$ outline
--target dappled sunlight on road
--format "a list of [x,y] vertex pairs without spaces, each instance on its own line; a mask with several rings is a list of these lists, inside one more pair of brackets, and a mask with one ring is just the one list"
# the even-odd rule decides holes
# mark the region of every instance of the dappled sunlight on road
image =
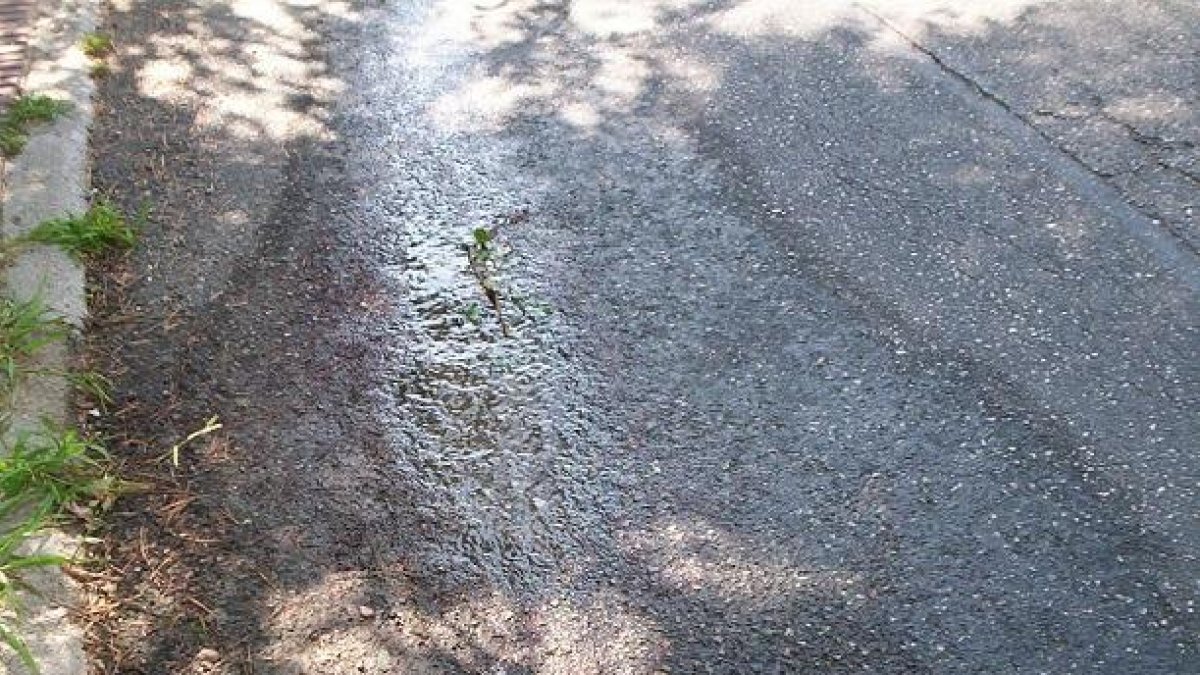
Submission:
[[[1135,422],[1114,424],[1111,411],[1157,407],[1156,398],[1127,385],[1126,363],[1137,361],[1145,387],[1180,397],[1176,363],[1161,369],[1148,353],[1133,357],[1117,337],[1183,350],[1188,338],[1177,329],[1195,301],[1169,278],[1172,263],[1127,246],[1131,231],[1149,231],[1150,219],[1126,207],[1083,167],[1089,158],[1064,156],[1052,135],[1041,136],[1035,116],[991,94],[994,81],[1043,85],[1057,97],[1054,63],[1093,46],[1078,29],[1017,46],[1000,63],[979,59],[956,71],[950,60],[1005,38],[1052,3],[806,3],[748,0],[704,3],[650,2],[623,14],[599,3],[508,3],[472,14],[454,5],[452,38],[412,46],[412,63],[444,65],[453,75],[438,82],[432,104],[416,103],[423,122],[453,141],[490,148],[519,168],[508,189],[535,195],[536,226],[564,235],[544,257],[588,261],[577,282],[589,309],[574,318],[591,331],[594,315],[621,317],[612,333],[636,335],[623,350],[603,341],[601,370],[631,364],[657,374],[630,388],[635,397],[676,377],[682,364],[710,373],[720,368],[682,355],[731,325],[726,316],[769,295],[738,274],[774,290],[800,278],[803,288],[827,289],[878,318],[880,360],[870,372],[900,372],[899,381],[866,386],[859,404],[892,409],[884,391],[912,386],[912,372],[934,377],[980,409],[981,438],[915,444],[935,456],[904,467],[906,440],[867,449],[862,439],[838,438],[854,461],[901,464],[895,471],[1025,472],[1006,452],[1026,445],[1030,428],[1052,452],[1027,483],[1069,484],[1100,502],[1103,491],[1076,477],[1099,445],[1110,463],[1137,437]],[[616,548],[654,576],[662,588],[748,613],[782,605],[793,616],[828,605],[850,608],[874,631],[873,594],[894,593],[855,566],[925,567],[902,582],[917,596],[941,582],[927,564],[947,546],[934,532],[943,520],[961,524],[950,548],[973,550],[974,509],[1009,499],[982,480],[978,504],[953,495],[924,513],[905,480],[882,478],[881,512],[848,514],[861,520],[859,534],[836,541],[846,522],[823,526],[783,516],[776,524],[815,536],[782,538],[794,559],[771,559],[766,535],[740,538],[710,521],[733,516],[677,506],[689,491],[721,490],[727,485],[691,441],[677,458],[677,481],[662,481],[666,516],[645,510],[613,536]],[[863,477],[777,473],[751,484],[779,486],[779,502],[807,498],[830,509],[829,486],[816,490],[807,480],[851,490]],[[789,264],[787,277],[769,284],[761,267],[716,275],[739,259],[738,238],[746,230],[761,238],[748,247]],[[1172,447],[1158,446],[1133,491],[1153,501],[1156,481],[1183,469],[1179,430]],[[669,288],[680,283],[675,305],[647,297],[634,307],[624,288]],[[1186,542],[1188,529],[1150,512],[1144,529]],[[765,383],[803,366],[802,359],[765,369]],[[743,396],[727,391],[713,408],[724,413],[743,403]],[[996,630],[981,618],[970,639],[984,646]],[[990,561],[999,577],[1028,562],[1016,558]],[[1141,296],[1153,296],[1158,323],[1142,321]],[[758,333],[731,340],[730,351],[754,349]],[[631,431],[628,441],[639,458],[655,452]],[[933,605],[920,621],[959,621]],[[745,413],[755,415],[789,396],[765,397]],[[1063,543],[1054,563],[1073,564],[1075,549]],[[1113,289],[1080,283],[1084,278],[1115,279]],[[1021,602],[1050,603],[1045,589]],[[646,363],[660,356],[670,364],[657,371]],[[1169,104],[1139,109],[1174,114]],[[829,414],[854,418],[856,406]],[[733,443],[713,451],[738,455]],[[622,400],[617,416],[637,406]],[[583,463],[603,464],[588,450]],[[1015,436],[996,448],[993,436]],[[680,391],[712,391],[694,383]],[[1004,630],[1026,631],[1017,619]],[[717,248],[716,260],[698,260]]]
[[581,0],[570,4],[569,18],[574,27],[584,34],[601,39],[615,39],[642,33],[649,33],[661,27],[663,15],[668,12],[675,12],[701,8],[706,4],[704,0]]
[[[864,602],[868,591],[865,577],[860,571],[816,568],[801,569],[773,560],[769,552],[756,550],[752,541],[737,537],[723,527],[700,520],[692,521],[675,517],[663,517],[618,537],[625,554],[638,561],[651,573],[677,592],[682,594],[701,593],[720,598],[744,611],[797,603],[826,602],[836,597],[844,605]],[[805,542],[791,541],[788,548],[798,557],[805,557]],[[810,546],[821,546],[814,541]]]
[[[277,663],[310,672],[345,672],[359,665],[373,672],[446,672],[446,668],[464,668],[471,672],[492,672],[496,668],[532,669],[537,672],[583,673],[607,670],[649,672],[661,665],[671,645],[655,622],[639,612],[629,598],[610,590],[597,590],[582,597],[557,594],[550,588],[533,604],[484,587],[456,600],[435,603],[421,601],[421,589],[412,587],[399,570],[391,577],[382,571],[332,573],[321,582],[297,592],[278,593],[266,604],[272,608],[271,633],[281,638],[264,648],[264,656]],[[337,604],[328,604],[327,598],[338,598]]]
[[964,2],[953,0],[746,0],[734,4],[710,17],[709,23],[716,32],[742,37],[786,36],[811,39],[819,37],[822,32],[857,22],[865,10],[881,14],[918,32],[933,22],[942,27],[952,27],[955,32],[965,33],[982,31],[999,22],[1009,22],[1031,7],[1051,2],[1051,0],[1002,0],[995,2]]
[[[646,607],[647,595],[667,594],[721,605],[737,615],[784,610],[791,605],[838,606],[853,610],[872,602],[875,596],[861,571],[847,570],[798,569],[770,561],[769,555],[713,523],[672,517],[660,519],[620,536],[621,548],[633,567],[622,573],[610,568],[581,569],[577,576],[565,575],[528,597],[483,585],[452,598],[435,600],[402,567],[350,572],[332,572],[314,584],[298,590],[277,589],[265,604],[270,610],[270,633],[278,638],[261,652],[266,659],[308,672],[364,667],[371,672],[440,672],[451,665],[473,671],[504,667],[556,673],[595,672],[652,672],[668,663],[674,650],[682,648]],[[629,570],[647,578],[645,590],[627,588]],[[603,579],[612,574],[612,582],[589,583],[586,579]],[[808,633],[797,628],[796,640],[814,636]]]
[[442,130],[488,129],[497,130],[502,128],[508,116],[521,109],[522,104],[528,101],[553,96],[558,92],[547,82],[537,84],[515,83],[502,76],[484,76],[472,81],[453,93],[445,96],[430,106],[429,115]]
[[[134,160],[106,169],[109,183],[178,171],[160,200],[173,208],[142,255],[150,303],[174,290],[200,309],[185,327],[122,343],[147,353],[134,376],[152,430],[166,390],[218,412],[248,459],[196,474],[213,510],[239,513],[229,544],[186,570],[207,577],[219,639],[291,672],[702,672],[705,666],[766,672],[1062,670],[1097,653],[1122,665],[1134,643],[1167,662],[1187,658],[1189,573],[1195,532],[1175,517],[1196,499],[1187,475],[1188,329],[1196,302],[1166,263],[1131,239],[1124,223],[1148,224],[1094,173],[1034,125],[1075,121],[1024,90],[1029,115],[984,87],[1034,81],[1067,98],[1048,66],[1080,48],[1077,30],[955,69],[948,61],[1022,32],[1048,0],[995,3],[747,0],[415,0],[362,5],[230,0],[165,18],[151,38],[120,53],[151,125],[123,125],[107,136],[131,147]],[[1071,104],[1173,161],[1188,147],[1155,125],[1180,126],[1190,113],[1164,93],[1128,90],[1107,101]],[[159,630],[157,664],[176,657],[168,630]]]
[[[227,283],[238,258],[253,251],[257,236],[274,205],[272,196],[282,187],[296,147],[331,142],[336,135],[332,126],[333,103],[345,94],[345,84],[324,59],[313,55],[330,48],[319,33],[329,25],[355,26],[358,16],[350,3],[301,0],[223,0],[195,4],[184,1],[116,0],[109,14],[114,25],[139,23],[138,34],[121,39],[111,59],[109,81],[123,90],[119,99],[99,102],[101,113],[137,101],[139,119],[121,134],[99,139],[94,153],[129,152],[143,197],[149,189],[161,193],[152,209],[179,209],[162,224],[173,246],[184,246],[191,252],[187,260],[173,265],[173,274],[163,275],[171,296],[186,298],[194,306],[206,302]],[[195,221],[214,217],[222,228],[217,236],[202,235]],[[183,265],[204,268],[193,281],[184,281]],[[160,248],[146,247],[144,254],[152,258],[169,255]],[[176,159],[190,152],[186,163]]]
[[[330,132],[321,102],[327,103],[341,90],[339,81],[325,72],[325,66],[306,56],[305,45],[318,37],[294,15],[297,10],[317,12],[333,17],[346,18],[352,15],[349,3],[289,2],[285,0],[231,0],[169,17],[181,28],[178,33],[156,36],[143,45],[125,51],[127,55],[146,62],[136,75],[143,96],[195,109],[198,132],[219,130],[233,142],[281,142],[303,138],[328,138]],[[220,31],[208,16],[228,12],[238,23],[236,31]],[[298,107],[297,100],[309,99],[311,103]],[[129,3],[118,1],[118,10]]]
[[998,25],[1011,24],[1026,12],[1037,7],[1056,4],[1059,0],[997,0],[975,1],[949,0],[832,0],[838,4],[849,5],[867,8],[884,16],[911,30],[920,31],[935,25],[944,30],[948,29],[959,34],[979,33],[993,28]]
[[[578,2],[567,8],[528,1],[505,3],[484,11],[469,11],[461,4],[446,5],[437,13],[437,24],[442,30],[428,32],[452,38],[457,48],[472,51],[485,50],[527,55],[527,61],[491,67],[478,65],[462,84],[444,94],[429,107],[430,122],[445,131],[462,132],[499,129],[531,106],[553,101],[558,117],[583,133],[594,132],[606,119],[633,108],[662,68],[674,76],[685,77],[698,87],[717,84],[716,74],[699,59],[682,54],[668,60],[652,59],[645,45],[628,44],[629,49],[610,49],[609,43],[643,39],[659,26],[663,12],[683,10],[698,3],[686,0],[629,3],[618,8],[603,2]],[[446,42],[419,41],[412,49],[411,63],[432,62],[449,48]],[[571,41],[541,37],[542,33],[570,27]]]

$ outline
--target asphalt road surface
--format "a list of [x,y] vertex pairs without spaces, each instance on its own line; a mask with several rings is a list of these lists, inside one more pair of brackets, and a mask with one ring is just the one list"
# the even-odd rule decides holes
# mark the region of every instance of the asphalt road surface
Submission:
[[[132,565],[122,588],[142,600],[110,634],[126,650],[113,669],[127,672],[480,673],[1198,673],[1200,541],[1200,258],[1200,7],[1190,2],[801,2],[797,0],[390,0],[378,3],[128,2],[112,9],[121,62],[105,86],[96,137],[98,185],[126,204],[154,203],[154,217],[131,269],[127,309],[154,320],[106,321],[97,332],[124,366],[116,386],[129,432],[167,444],[215,413],[227,424],[228,454],[185,457],[194,528],[213,536],[183,541],[148,509],[128,509],[113,536],[181,552],[167,574]],[[163,578],[180,579],[205,610],[199,629],[183,630],[150,601]]]

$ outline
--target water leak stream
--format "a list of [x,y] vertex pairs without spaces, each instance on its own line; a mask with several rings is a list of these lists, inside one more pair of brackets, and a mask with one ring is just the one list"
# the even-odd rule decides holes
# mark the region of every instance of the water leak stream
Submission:
[[[462,50],[399,29],[387,42],[393,51],[378,60],[379,71],[366,74],[363,97],[394,101],[396,105],[361,123],[378,134],[358,156],[356,165],[367,188],[360,205],[364,219],[380,230],[381,273],[396,300],[392,324],[390,414],[396,461],[409,482],[396,490],[419,490],[420,518],[438,535],[423,540],[422,563],[450,585],[478,574],[500,587],[544,582],[562,560],[578,557],[601,528],[605,489],[590,454],[599,432],[579,399],[584,377],[567,356],[565,329],[546,301],[548,287],[538,265],[554,251],[536,249],[538,188],[512,168],[518,148],[497,138],[459,133],[433,122],[428,109],[461,75]],[[495,262],[495,283],[504,311],[503,326],[470,264],[469,249],[475,228],[493,229],[504,260]],[[423,26],[421,21],[405,20],[396,26]]]

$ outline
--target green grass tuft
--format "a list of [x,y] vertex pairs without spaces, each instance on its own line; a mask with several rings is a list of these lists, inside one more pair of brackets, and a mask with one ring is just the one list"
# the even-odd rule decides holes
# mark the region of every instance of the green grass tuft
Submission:
[[96,61],[90,68],[90,74],[92,78],[101,79],[107,77],[112,73],[111,67],[106,62],[100,61]]
[[80,257],[96,255],[111,249],[131,248],[136,243],[136,232],[123,215],[109,203],[102,202],[91,207],[84,214],[46,221],[38,225],[23,238],[28,241],[59,246],[70,253]]
[[28,140],[28,130],[31,125],[50,121],[66,113],[71,108],[69,103],[41,95],[24,95],[11,102],[6,112],[0,116],[0,154],[10,157],[20,153],[24,148]]
[[70,108],[70,103],[42,95],[24,95],[11,102],[4,116],[5,120],[15,124],[29,124],[39,122],[48,122],[66,113]]
[[81,47],[83,51],[88,57],[95,58],[101,58],[109,54],[113,49],[113,42],[110,36],[97,32],[93,32],[86,35],[81,42]]
[[10,158],[20,153],[24,148],[28,139],[27,135],[21,127],[8,126],[0,124],[0,155]]
[[[29,569],[58,566],[67,562],[59,555],[29,555],[21,552],[22,545],[46,527],[47,522],[44,516],[35,512],[28,515],[19,522],[7,528],[0,538],[0,605],[14,610],[19,609],[17,592],[23,585],[21,579],[24,572]],[[5,619],[0,622],[0,640],[15,652],[29,671],[36,674],[42,672],[28,646],[17,630],[13,619]]]
[[7,298],[0,298],[0,402],[7,402],[20,371],[22,362],[29,359],[45,345],[65,339],[71,330],[68,324],[55,314],[39,298],[35,297],[24,301],[17,301]]
[[[44,524],[56,519],[66,506],[107,499],[116,492],[117,482],[105,470],[107,454],[103,447],[82,437],[72,430],[59,431],[46,428],[40,432],[20,435],[11,445],[6,456],[0,458],[0,521],[28,509]],[[5,561],[0,556],[0,571]]]
[[[22,575],[29,569],[60,566],[69,562],[60,555],[28,553],[21,549],[25,543],[48,527],[57,523],[68,508],[74,506],[109,505],[120,489],[120,482],[107,471],[107,454],[101,446],[70,431],[60,431],[45,427],[40,433],[19,435],[0,459],[0,522],[5,530],[0,535],[0,606],[19,608],[17,592],[22,586]],[[15,651],[30,671],[39,672],[38,667],[27,645],[14,626],[7,621],[0,621],[0,641]]]
[[[38,431],[14,430],[10,409],[14,392],[24,378],[35,375],[61,378],[73,387],[91,396],[101,408],[111,400],[106,379],[96,373],[80,373],[39,364],[37,356],[46,346],[67,339],[73,328],[37,297],[22,301],[0,296],[0,609],[6,610],[0,618],[0,643],[13,651],[31,673],[40,670],[22,634],[21,599],[32,569],[61,566],[71,562],[59,555],[39,553],[39,534],[73,516],[83,520],[88,527],[94,526],[93,513],[109,509],[119,494],[130,486],[113,476],[104,447],[72,430],[53,428],[44,424]],[[93,255],[112,248],[133,245],[135,233],[121,213],[107,203],[98,203],[81,215],[44,222],[25,235],[6,244],[19,246],[33,242],[57,245],[78,256]],[[36,106],[18,106],[16,118],[24,120],[41,114]]]

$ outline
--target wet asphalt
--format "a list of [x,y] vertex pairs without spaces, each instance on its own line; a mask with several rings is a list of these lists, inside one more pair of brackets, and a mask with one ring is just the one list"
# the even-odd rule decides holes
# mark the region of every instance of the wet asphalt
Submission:
[[[330,21],[322,51],[343,88],[330,100],[329,138],[288,149],[277,191],[254,196],[270,206],[257,251],[231,273],[196,271],[143,292],[193,297],[207,383],[190,389],[225,403],[224,420],[260,456],[246,472],[280,471],[228,489],[235,512],[256,512],[257,538],[284,593],[252,630],[256,647],[302,672],[791,673],[1182,673],[1199,671],[1197,581],[1200,378],[1195,220],[1197,11],[1183,3],[1148,3],[1120,33],[1093,2],[939,15],[936,2],[913,3],[923,20],[890,7],[779,2],[480,2],[390,2]],[[404,579],[369,587],[370,627],[332,628],[311,616],[343,612],[345,579],[394,575]],[[1120,74],[1083,67],[1104,31],[1147,66]],[[490,230],[486,274],[470,272],[474,229]],[[280,532],[299,526],[312,545],[285,546]]]

